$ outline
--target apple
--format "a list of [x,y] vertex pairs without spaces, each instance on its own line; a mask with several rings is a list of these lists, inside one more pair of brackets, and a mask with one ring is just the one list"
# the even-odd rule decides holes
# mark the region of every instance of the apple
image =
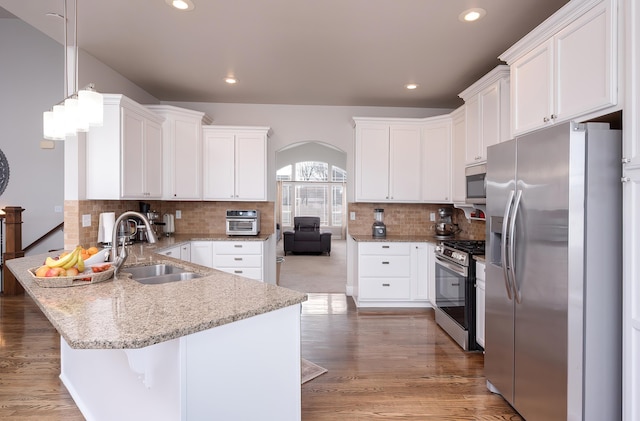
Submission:
[[57,267],[53,268],[49,268],[44,276],[49,277],[55,277],[66,276],[66,270],[60,267]]
[[79,270],[75,267],[73,267],[71,268],[66,270],[66,276],[76,276],[79,274]]
[[49,269],[50,269],[48,266],[44,265],[40,267],[35,271],[35,276],[40,277],[46,277],[46,274]]

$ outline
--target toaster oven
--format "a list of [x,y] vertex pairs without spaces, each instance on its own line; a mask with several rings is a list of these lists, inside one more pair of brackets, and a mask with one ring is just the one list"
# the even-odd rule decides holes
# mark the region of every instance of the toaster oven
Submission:
[[226,210],[226,234],[232,236],[245,236],[258,235],[260,231],[260,213],[256,210]]

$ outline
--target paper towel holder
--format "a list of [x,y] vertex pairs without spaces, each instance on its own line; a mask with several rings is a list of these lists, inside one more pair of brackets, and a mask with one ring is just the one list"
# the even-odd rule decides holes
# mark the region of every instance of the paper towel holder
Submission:
[[175,231],[175,226],[174,215],[170,213],[165,213],[163,216],[163,220],[164,224],[163,229],[164,235],[168,237],[173,235]]

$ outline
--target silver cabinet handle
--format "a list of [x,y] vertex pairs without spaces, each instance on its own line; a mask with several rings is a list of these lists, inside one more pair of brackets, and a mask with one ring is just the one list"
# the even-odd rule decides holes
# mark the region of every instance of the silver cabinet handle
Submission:
[[628,177],[622,177],[621,180],[622,183],[625,183],[630,181],[632,180]]
[[244,258],[237,257],[233,259],[236,261],[242,261],[243,259]]
[[384,287],[388,287],[391,285],[388,283],[383,283],[382,286]]
[[241,244],[235,244],[234,247],[237,248],[241,248],[244,246]]
[[622,158],[621,161],[622,164],[626,164],[631,162],[631,159],[627,158]]
[[382,264],[384,265],[388,265],[391,263],[387,261],[383,261]]

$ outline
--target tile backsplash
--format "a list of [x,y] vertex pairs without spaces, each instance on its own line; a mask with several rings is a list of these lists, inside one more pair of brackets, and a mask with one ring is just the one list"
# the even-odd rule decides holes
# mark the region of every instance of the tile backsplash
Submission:
[[[349,233],[357,235],[370,235],[372,231],[372,225],[374,221],[374,209],[379,208],[384,209],[384,222],[387,228],[387,235],[435,235],[435,222],[430,221],[430,212],[435,213],[436,221],[438,217],[438,209],[442,207],[452,207],[452,205],[428,204],[405,204],[383,203],[354,203],[348,203],[347,217],[349,226]],[[481,240],[485,239],[485,222],[477,220],[468,220],[461,209],[453,208],[452,222],[458,225],[461,230],[460,235],[468,238]],[[351,212],[355,212],[356,216],[355,222],[349,218]]]
[[[220,234],[226,232],[225,218],[227,209],[255,209],[260,211],[261,219],[261,233],[269,234],[274,232],[274,202],[218,202],[188,201],[144,201],[150,204],[151,210],[159,213],[160,218],[167,213],[175,214],[176,210],[180,210],[182,215],[181,219],[175,219],[175,232],[182,234]],[[89,246],[97,244],[99,216],[103,212],[114,212],[118,215],[129,210],[140,211],[140,201],[134,200],[129,201],[121,200],[86,200],[82,201],[65,201],[65,221],[77,221],[77,224],[65,224],[64,240],[65,248],[71,248],[77,245]],[[82,215],[91,215],[91,227],[82,227]]]

